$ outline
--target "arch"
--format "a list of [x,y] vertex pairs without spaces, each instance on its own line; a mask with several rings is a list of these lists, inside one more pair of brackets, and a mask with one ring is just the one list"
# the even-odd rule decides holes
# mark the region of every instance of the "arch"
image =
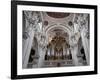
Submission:
[[71,31],[67,25],[67,27],[63,25],[59,24],[56,24],[52,25],[46,27],[48,28],[45,28],[45,31],[47,35],[49,32],[55,30],[53,29],[58,29],[62,30],[67,33],[68,33],[69,36],[71,33]]

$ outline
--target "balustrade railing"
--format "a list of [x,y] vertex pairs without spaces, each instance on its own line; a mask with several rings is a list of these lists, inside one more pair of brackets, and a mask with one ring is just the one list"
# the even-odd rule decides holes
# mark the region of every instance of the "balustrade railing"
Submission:
[[66,66],[74,66],[73,60],[46,60],[48,61],[44,61],[44,67],[56,67],[63,66],[61,67]]

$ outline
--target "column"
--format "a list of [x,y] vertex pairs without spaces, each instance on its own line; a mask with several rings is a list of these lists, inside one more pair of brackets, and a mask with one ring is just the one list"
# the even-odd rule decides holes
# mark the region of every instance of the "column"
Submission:
[[67,48],[67,55],[69,55],[69,48]]
[[75,66],[79,66],[78,57],[77,59],[78,49],[78,42],[79,36],[75,35],[75,33],[73,31],[70,36],[69,34],[69,43],[72,56],[72,59]]
[[38,38],[38,50],[39,54],[38,67],[41,68],[43,66],[46,52],[46,44],[47,46],[46,41],[46,37],[44,33],[40,33],[37,38]]
[[86,59],[88,66],[89,64],[90,59],[89,61],[90,58],[89,55],[89,49],[90,51],[89,46],[89,42],[87,38],[85,36],[86,34],[84,28],[81,33],[82,41],[85,52]]
[[23,68],[27,68],[27,66],[28,62],[31,49],[34,36],[34,31],[33,29],[30,33],[30,37],[25,41],[23,45],[25,46],[23,50],[23,55],[24,53],[23,58],[23,62],[22,66]]
[[44,49],[42,48],[44,47],[39,46],[39,57],[38,64],[38,68],[39,68],[43,67],[45,55],[46,54],[46,50]]
[[63,54],[64,56],[66,52],[65,51],[65,44],[63,44]]
[[[24,28],[23,32],[22,36],[23,34],[22,38],[23,36],[22,43],[22,61],[24,61],[24,58],[27,47],[29,40],[29,33],[27,32],[26,31],[27,26],[29,26],[29,23],[27,19],[25,19],[25,27],[24,25],[25,29]],[[24,30],[25,30],[25,31],[24,32]]]
[[70,48],[71,49],[72,57],[73,62],[75,66],[79,66],[78,58],[77,57],[78,49],[78,45],[75,46]]
[[[25,16],[26,20],[25,24],[26,22],[25,31],[22,32],[25,32],[25,35],[23,39],[23,43],[22,45],[23,47],[23,48],[22,52],[23,50],[22,54],[23,58],[22,56],[22,66],[23,68],[27,68],[27,66],[28,62],[31,49],[34,36],[34,34],[37,28],[36,25],[37,27],[38,21],[40,19],[36,18],[38,19],[34,18],[38,15],[32,15],[32,12],[29,11],[25,11],[25,15],[26,17]],[[24,39],[25,38],[27,39]]]
[[51,51],[52,49],[51,53],[54,57],[54,45],[52,43],[52,47]]

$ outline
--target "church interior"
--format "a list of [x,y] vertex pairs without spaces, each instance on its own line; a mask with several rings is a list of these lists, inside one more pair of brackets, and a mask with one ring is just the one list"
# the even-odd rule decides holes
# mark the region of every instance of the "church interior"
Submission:
[[22,67],[23,69],[30,68],[40,68],[57,67],[61,67],[80,66],[88,66],[90,62],[89,57],[90,53],[89,48],[90,48],[89,44],[90,38],[89,33],[90,28],[89,23],[89,14],[85,13],[76,13],[58,12],[53,12],[35,11],[30,11],[24,10],[22,13],[23,24],[22,27],[23,28],[22,35]]

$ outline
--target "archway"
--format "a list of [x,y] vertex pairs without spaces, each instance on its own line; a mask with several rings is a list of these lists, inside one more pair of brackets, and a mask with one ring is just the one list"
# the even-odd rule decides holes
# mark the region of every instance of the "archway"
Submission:
[[[48,44],[47,45],[47,49],[45,55],[44,63],[44,67],[55,67],[66,66],[70,64],[71,66],[72,64],[72,57],[70,49],[69,38],[69,34],[71,33],[67,33],[71,31],[67,31],[69,30],[63,26],[52,26],[52,29],[51,26],[49,30],[48,28],[46,32]],[[71,62],[68,62],[69,61]]]

